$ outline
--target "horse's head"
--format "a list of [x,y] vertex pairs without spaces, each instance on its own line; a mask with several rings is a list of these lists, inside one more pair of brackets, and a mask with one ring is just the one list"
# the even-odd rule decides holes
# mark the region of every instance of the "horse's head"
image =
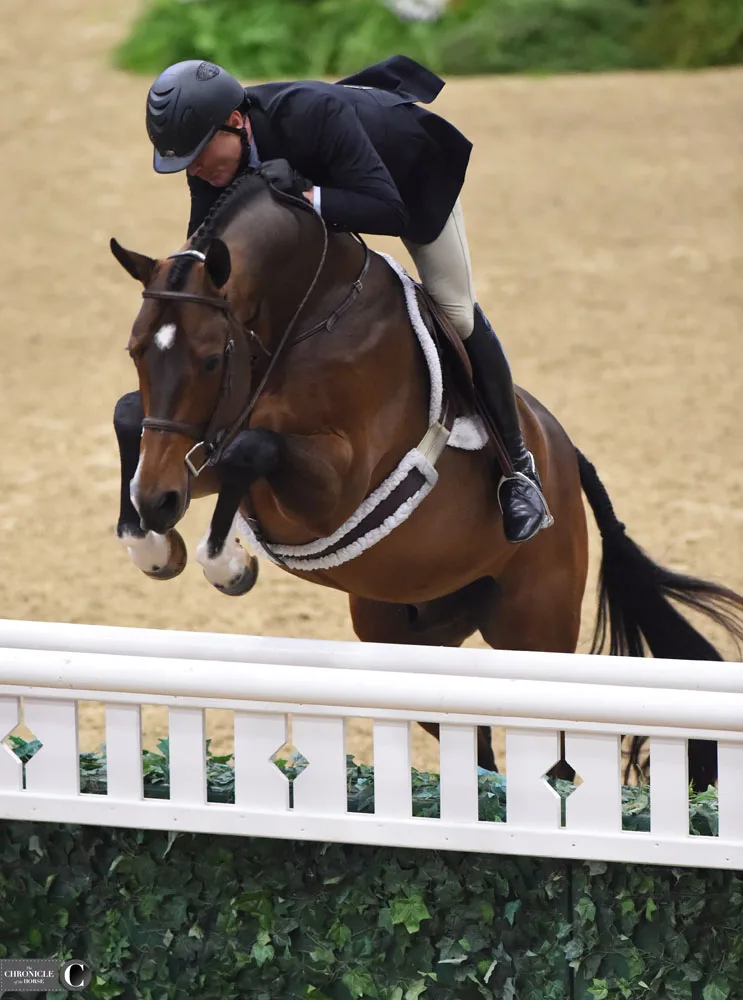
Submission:
[[[323,266],[326,231],[307,202],[271,191],[262,178],[243,174],[225,192],[191,242],[189,248],[160,261],[126,250],[112,239],[111,251],[124,268],[144,285],[143,303],[132,327],[129,350],[137,368],[145,417],[138,467],[131,486],[132,501],[139,512],[143,528],[161,533],[173,527],[185,512],[190,499],[190,473],[196,477],[204,466],[217,464],[222,448],[246,421],[250,410],[254,366],[257,380],[256,397],[281,353],[281,347],[314,288]],[[199,482],[202,495],[218,488],[216,477],[208,474]]]
[[213,237],[203,251],[187,250],[161,261],[125,249],[112,239],[111,251],[124,268],[144,285],[143,303],[134,322],[128,348],[137,369],[145,419],[138,468],[131,487],[133,501],[139,511],[143,527],[163,534],[184,515],[189,499],[189,468],[197,473],[222,431],[238,416],[238,402],[232,386],[239,382],[242,400],[250,388],[251,354],[250,333],[232,311],[224,292],[232,270],[231,255],[224,241]]

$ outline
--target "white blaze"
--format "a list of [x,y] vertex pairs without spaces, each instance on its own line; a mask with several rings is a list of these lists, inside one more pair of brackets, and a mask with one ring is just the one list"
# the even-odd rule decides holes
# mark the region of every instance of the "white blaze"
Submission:
[[156,346],[161,350],[165,351],[172,347],[175,338],[176,330],[175,324],[171,323],[165,323],[156,333],[154,339]]

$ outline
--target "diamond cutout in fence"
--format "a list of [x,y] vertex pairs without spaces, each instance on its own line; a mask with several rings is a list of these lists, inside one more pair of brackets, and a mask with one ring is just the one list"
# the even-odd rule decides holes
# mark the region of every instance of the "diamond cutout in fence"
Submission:
[[561,800],[561,826],[566,827],[566,801],[584,781],[581,777],[563,757],[553,765],[541,778],[557,793]]
[[286,742],[269,758],[289,781],[289,808],[294,809],[294,782],[306,769],[310,763],[292,743]]
[[23,723],[19,723],[1,741],[8,750],[21,760],[22,766],[23,788],[26,789],[26,765],[39,751],[43,745],[29,729]]
[[24,765],[34,757],[44,745],[41,742],[22,722],[12,729],[2,741],[22,762]]
[[298,749],[292,743],[285,743],[274,752],[270,758],[272,761],[287,778],[291,783],[300,776],[310,763]]

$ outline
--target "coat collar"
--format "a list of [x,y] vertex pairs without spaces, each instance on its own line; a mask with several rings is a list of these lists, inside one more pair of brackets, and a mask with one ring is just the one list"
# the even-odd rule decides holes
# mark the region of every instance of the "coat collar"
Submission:
[[247,113],[257,148],[262,162],[282,157],[282,146],[274,128],[254,91],[246,89],[246,96],[249,102]]

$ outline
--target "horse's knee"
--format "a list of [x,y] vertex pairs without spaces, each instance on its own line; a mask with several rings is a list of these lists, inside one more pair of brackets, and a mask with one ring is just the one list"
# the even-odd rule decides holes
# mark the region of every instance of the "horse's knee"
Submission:
[[236,484],[249,483],[257,479],[271,475],[278,467],[281,458],[282,440],[279,434],[270,430],[258,428],[241,431],[227,447],[219,460],[219,471],[223,481]]
[[126,394],[119,399],[114,407],[113,422],[118,434],[135,431],[139,434],[144,416],[140,392],[137,390]]

